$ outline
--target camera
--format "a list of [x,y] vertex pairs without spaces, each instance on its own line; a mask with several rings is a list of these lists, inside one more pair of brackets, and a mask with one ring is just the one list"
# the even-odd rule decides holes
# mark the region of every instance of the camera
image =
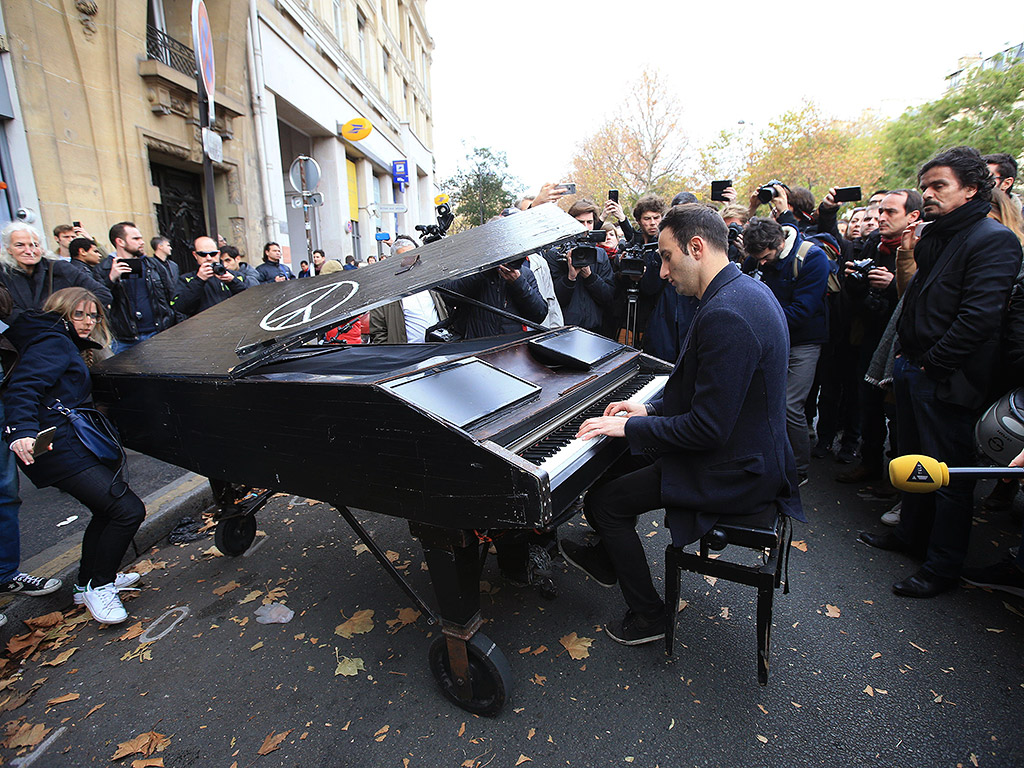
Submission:
[[855,270],[848,275],[851,278],[859,281],[868,280],[869,272],[877,266],[874,260],[869,258],[850,261],[849,266]]
[[415,225],[415,230],[421,233],[423,244],[434,242],[443,238],[454,221],[454,215],[449,204],[445,202],[440,204],[435,207],[435,211],[437,224],[419,225]]
[[598,229],[587,231],[568,240],[563,242],[556,246],[560,260],[566,260],[566,253],[572,249],[572,265],[577,271],[587,267],[593,268],[596,264],[597,258],[596,244],[604,242],[606,238],[606,231]]
[[211,263],[211,267],[213,274],[217,276],[221,276],[227,274],[228,270],[223,264],[224,263],[218,261]]
[[742,235],[743,230],[743,226],[737,222],[733,222],[728,225],[728,241],[730,245],[734,245],[739,236]]
[[619,274],[628,277],[640,278],[644,275],[647,264],[646,255],[651,254],[656,254],[658,249],[658,242],[653,242],[623,249],[619,261]]
[[15,215],[18,220],[30,224],[35,223],[37,219],[35,212],[31,209],[27,208],[18,208]]
[[773,188],[777,185],[789,190],[788,186],[778,180],[772,179],[757,189],[757,195],[760,203],[765,204],[769,203],[774,198],[777,196],[777,191]]

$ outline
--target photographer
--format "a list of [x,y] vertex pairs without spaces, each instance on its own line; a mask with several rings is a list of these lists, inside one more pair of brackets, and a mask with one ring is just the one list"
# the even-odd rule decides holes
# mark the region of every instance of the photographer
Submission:
[[[540,293],[528,261],[524,258],[521,263],[501,265],[487,271],[446,282],[441,287],[535,322],[542,322],[547,314],[547,305]],[[445,296],[445,302],[449,305],[454,329],[463,338],[475,338],[521,332],[524,326],[511,319],[498,315],[483,308],[465,304],[460,305],[458,299]]]
[[[614,293],[614,279],[612,267],[606,251],[595,244],[574,247],[563,255],[558,249],[549,249],[544,255],[549,267],[555,291],[566,325],[575,325],[594,332],[600,332],[606,315],[611,313]],[[599,211],[594,204],[584,199],[573,203],[568,212],[589,230],[594,230]]]
[[740,266],[747,257],[743,251],[743,241],[742,236],[743,228],[749,218],[747,208],[735,203],[728,203],[720,212],[721,217],[728,227],[729,259]]
[[176,295],[170,303],[174,310],[190,317],[221,302],[246,289],[245,281],[241,276],[230,271],[220,260],[220,252],[212,238],[201,236],[194,241],[193,255],[199,265],[197,271],[179,276]]
[[756,217],[760,205],[766,204],[770,205],[771,215],[779,224],[791,224],[803,232],[814,224],[814,196],[807,188],[798,187],[790,188],[781,181],[771,180],[751,194],[749,201],[748,218]]

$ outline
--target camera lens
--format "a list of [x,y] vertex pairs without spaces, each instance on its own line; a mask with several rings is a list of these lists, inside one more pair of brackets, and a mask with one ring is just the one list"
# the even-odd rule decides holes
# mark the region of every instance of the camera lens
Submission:
[[759,201],[763,204],[767,204],[776,196],[773,188],[769,186],[764,186],[759,188],[757,193]]

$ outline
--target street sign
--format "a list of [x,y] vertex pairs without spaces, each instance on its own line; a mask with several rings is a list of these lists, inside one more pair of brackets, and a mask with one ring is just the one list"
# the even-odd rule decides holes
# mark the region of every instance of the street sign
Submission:
[[314,191],[317,187],[321,176],[321,169],[317,162],[312,158],[305,156],[300,156],[291,163],[289,174],[289,179],[296,192],[304,192]]
[[193,0],[192,9],[192,23],[193,43],[196,66],[209,103],[209,124],[214,122],[215,64],[213,46],[213,39],[206,7],[203,0]]
[[315,207],[323,205],[324,199],[322,193],[312,193],[305,195],[298,195],[290,197],[290,205],[294,208],[300,208],[305,205]]
[[380,214],[391,213],[406,213],[408,209],[407,205],[403,204],[382,204],[378,207]]
[[351,141],[358,141],[364,139],[369,136],[372,131],[372,124],[367,118],[355,118],[347,122],[342,126],[341,135],[344,139]]
[[222,137],[210,128],[204,127],[202,131],[204,151],[211,160],[215,162],[223,162],[223,148]]
[[324,201],[323,195],[320,193],[312,193],[307,199],[307,204],[311,206],[319,206],[323,205]]
[[397,160],[392,162],[392,174],[394,183],[403,183],[407,184],[409,182],[408,165],[408,160]]

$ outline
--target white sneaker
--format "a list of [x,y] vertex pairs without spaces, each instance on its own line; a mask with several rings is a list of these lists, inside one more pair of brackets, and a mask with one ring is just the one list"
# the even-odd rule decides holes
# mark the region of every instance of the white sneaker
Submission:
[[901,502],[898,502],[894,507],[880,517],[880,522],[889,526],[895,526],[899,525],[901,518]]
[[0,627],[5,626],[8,620],[5,614],[0,613]]
[[128,615],[118,595],[118,591],[113,582],[99,587],[93,588],[89,582],[83,596],[84,604],[94,619],[104,624],[117,624],[125,621]]
[[[115,588],[119,591],[131,588],[141,580],[141,575],[134,572],[128,572],[122,573],[120,572],[116,574],[114,584]],[[73,588],[73,596],[74,604],[79,605],[84,604],[84,597],[87,587],[75,584]]]

